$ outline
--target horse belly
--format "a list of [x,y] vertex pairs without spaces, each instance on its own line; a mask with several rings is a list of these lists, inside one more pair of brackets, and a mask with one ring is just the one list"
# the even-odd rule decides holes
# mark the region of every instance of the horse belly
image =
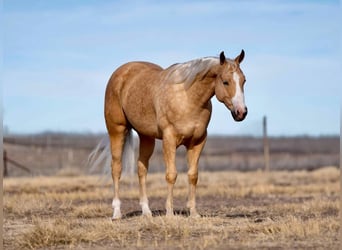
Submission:
[[128,111],[126,116],[129,122],[137,133],[156,138],[160,138],[161,137],[158,131],[157,121],[156,120],[155,115],[154,115],[150,113],[146,113],[146,111],[143,106],[142,108],[136,109],[130,112],[129,113]]

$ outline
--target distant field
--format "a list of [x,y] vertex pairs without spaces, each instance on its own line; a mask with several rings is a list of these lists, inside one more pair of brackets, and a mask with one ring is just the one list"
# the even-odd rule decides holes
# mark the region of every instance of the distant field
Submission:
[[[54,175],[66,169],[72,169],[82,174],[89,174],[89,167],[86,163],[89,154],[106,135],[60,134],[43,134],[23,136],[6,136],[4,139],[4,147],[7,152],[8,157],[25,166],[32,171],[28,173],[10,163],[8,165],[8,172],[9,176],[27,176]],[[329,165],[339,166],[339,136],[313,137],[273,137],[269,138],[270,152],[270,165],[272,170],[312,170]],[[260,169],[264,168],[263,141],[261,137],[235,137],[231,136],[221,137],[217,137],[209,136],[207,142],[200,159],[199,168],[202,171],[217,171],[232,170],[247,171]],[[156,147],[150,162],[150,172],[164,172],[164,165],[162,153],[161,142],[157,140]],[[177,170],[182,171],[187,170],[185,152],[184,147],[180,147],[177,152]],[[97,174],[102,172],[102,169],[97,169]],[[136,137],[136,148],[139,143]]]
[[185,207],[187,191],[187,183],[185,174],[180,174],[175,187],[175,207],[177,215],[171,219],[165,216],[164,206],[166,195],[166,186],[163,174],[149,174],[147,183],[151,206],[154,216],[150,218],[141,217],[138,196],[137,177],[123,176],[121,189],[123,220],[111,222],[110,218],[111,214],[112,185],[110,179],[101,179],[96,176],[62,176],[26,178],[4,178],[4,249],[66,249],[71,247],[75,249],[240,249],[254,248],[291,249],[297,248],[338,249],[339,214],[339,195],[340,189],[339,178],[339,169],[332,166],[313,171],[278,171],[267,174],[258,171],[246,172],[201,172],[197,196],[198,210],[202,217],[195,219],[188,217]]

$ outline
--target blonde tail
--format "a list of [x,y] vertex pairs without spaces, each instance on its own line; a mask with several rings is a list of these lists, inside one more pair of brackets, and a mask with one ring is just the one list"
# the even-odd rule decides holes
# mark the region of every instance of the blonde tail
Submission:
[[[102,167],[102,175],[110,175],[111,171],[111,154],[109,138],[105,136],[99,143],[92,152],[88,155],[87,166],[89,167],[91,175],[99,171],[96,170]],[[136,163],[135,154],[135,149],[133,133],[130,129],[126,136],[122,156],[122,164],[123,174],[133,175]]]
[[127,134],[125,140],[124,147],[122,155],[122,165],[123,173],[129,175],[133,175],[135,171],[136,162],[135,153],[135,145],[134,140],[133,133],[132,129],[130,129]]

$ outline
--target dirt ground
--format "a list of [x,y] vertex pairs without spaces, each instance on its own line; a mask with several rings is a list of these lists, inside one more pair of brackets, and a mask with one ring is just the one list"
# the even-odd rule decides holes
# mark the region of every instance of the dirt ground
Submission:
[[266,174],[258,171],[248,172],[208,172],[200,173],[197,195],[197,206],[202,218],[191,218],[185,208],[187,196],[187,178],[185,174],[180,173],[175,187],[174,196],[175,216],[170,218],[165,216],[164,206],[166,197],[166,186],[163,174],[148,174],[147,190],[153,217],[142,217],[139,206],[137,177],[123,176],[121,183],[121,196],[123,219],[114,222],[110,221],[111,213],[112,185],[110,179],[96,176],[66,176],[4,179],[4,249],[191,249],[325,249],[339,249],[339,179],[340,171],[334,167],[327,167],[314,171],[279,171]]

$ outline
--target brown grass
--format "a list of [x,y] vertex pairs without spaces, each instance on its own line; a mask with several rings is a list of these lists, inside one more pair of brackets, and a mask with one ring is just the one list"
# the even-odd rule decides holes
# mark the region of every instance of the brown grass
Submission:
[[339,213],[339,169],[331,167],[311,172],[302,171],[294,172],[274,172],[267,174],[258,171],[245,173],[235,172],[200,173],[198,193],[198,209],[202,217],[196,219],[188,217],[185,208],[187,189],[187,179],[185,174],[180,174],[175,187],[175,208],[177,215],[173,218],[166,217],[164,210],[166,187],[163,174],[152,174],[148,176],[148,189],[151,208],[154,214],[152,218],[141,217],[139,211],[137,177],[123,176],[121,189],[123,220],[111,222],[111,199],[112,193],[110,180],[102,180],[94,176],[85,176],[71,177],[67,176],[27,178],[10,178],[4,180],[4,249],[62,249],[66,248],[89,249],[125,248],[130,249],[212,249],[271,248],[290,249],[297,248],[338,249]]

